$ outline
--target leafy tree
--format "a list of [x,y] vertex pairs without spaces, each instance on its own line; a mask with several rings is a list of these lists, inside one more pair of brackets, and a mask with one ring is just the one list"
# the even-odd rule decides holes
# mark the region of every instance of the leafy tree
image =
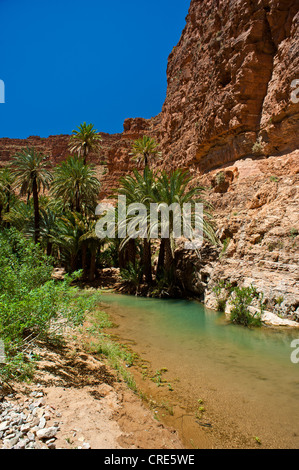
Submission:
[[17,153],[13,158],[12,167],[12,171],[16,179],[15,184],[20,190],[20,196],[27,196],[27,203],[31,196],[33,197],[34,211],[34,227],[35,225],[34,237],[35,243],[38,243],[40,234],[40,224],[39,201],[39,194],[41,190],[45,191],[49,188],[52,176],[47,167],[46,156],[33,148],[29,148]]
[[90,152],[98,152],[101,148],[100,143],[102,140],[101,136],[98,133],[94,128],[93,124],[87,124],[85,122],[79,126],[77,130],[73,130],[73,134],[71,137],[69,148],[70,148],[71,153],[76,153],[78,156],[83,158],[84,165],[86,164],[87,158]]

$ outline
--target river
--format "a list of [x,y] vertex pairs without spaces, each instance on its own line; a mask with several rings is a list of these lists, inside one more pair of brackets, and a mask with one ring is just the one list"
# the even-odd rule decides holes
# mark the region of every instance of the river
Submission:
[[[291,363],[291,341],[299,337],[299,332],[292,329],[276,329],[267,327],[250,329],[230,324],[223,314],[208,309],[196,301],[150,299],[109,293],[103,293],[102,307],[117,325],[115,329],[109,331],[141,357],[153,373],[164,368],[159,376],[168,383],[164,384],[156,380],[150,380],[141,367],[133,367],[132,372],[140,389],[149,397],[158,419],[177,430],[186,448],[299,448],[299,413],[298,409],[299,387],[299,364]],[[155,403],[164,404],[164,408],[157,405],[155,410]]]

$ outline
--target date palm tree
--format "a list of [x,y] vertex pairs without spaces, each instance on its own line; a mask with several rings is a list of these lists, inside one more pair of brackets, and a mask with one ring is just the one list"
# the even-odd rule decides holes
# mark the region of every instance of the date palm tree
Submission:
[[151,161],[155,159],[159,159],[162,155],[159,149],[158,145],[154,139],[148,136],[144,136],[139,139],[134,141],[132,148],[132,152],[130,155],[132,156],[132,160],[136,162],[137,164],[144,163],[145,168],[150,166]]
[[[143,204],[147,209],[147,215],[144,219],[140,217],[139,225],[145,227],[145,232],[142,237],[143,241],[142,272],[148,285],[152,283],[152,268],[151,253],[150,230],[149,222],[150,220],[150,203],[154,201],[154,193],[156,185],[154,172],[146,166],[142,176],[137,170],[133,170],[133,175],[128,175],[120,179],[120,186],[117,191],[119,195],[126,196],[126,203],[128,207],[131,204],[138,203]],[[125,226],[128,226],[134,216],[130,215],[122,222]],[[123,242],[121,246],[132,243],[132,242],[128,236]]]
[[34,206],[34,237],[35,243],[38,243],[40,234],[39,194],[42,189],[44,191],[49,189],[52,176],[49,170],[46,161],[46,156],[33,148],[27,148],[20,152],[19,152],[14,156],[11,169],[15,177],[15,186],[20,189],[20,196],[27,196],[27,200],[28,202],[32,194]]
[[98,152],[101,148],[100,142],[102,141],[102,138],[92,124],[87,124],[85,122],[76,129],[72,131],[72,135],[70,141],[69,148],[71,153],[74,153],[83,158],[84,165],[86,164],[87,158],[90,152]]
[[77,156],[70,156],[67,160],[63,162],[55,169],[52,187],[52,195],[56,198],[61,198],[64,204],[72,211],[81,212],[85,214],[94,211],[97,201],[100,189],[100,183],[96,176],[94,165],[84,163],[83,159]]
[[[217,244],[217,240],[215,234],[215,228],[211,212],[212,206],[203,198],[204,188],[200,186],[191,186],[192,178],[188,172],[179,169],[169,174],[164,171],[158,178],[156,188],[154,195],[155,202],[159,204],[165,204],[169,207],[173,204],[179,204],[182,216],[184,204],[191,204],[198,203],[203,205],[203,215],[196,215],[194,210],[190,221],[184,220],[183,215],[180,219],[181,228],[186,227],[189,223],[189,228],[191,232],[195,222],[195,217],[198,225],[202,230],[204,238],[213,244]],[[157,272],[158,275],[163,272],[172,276],[175,270],[174,261],[175,240],[174,237],[174,220],[172,215],[169,220],[169,237],[165,238],[161,238]]]

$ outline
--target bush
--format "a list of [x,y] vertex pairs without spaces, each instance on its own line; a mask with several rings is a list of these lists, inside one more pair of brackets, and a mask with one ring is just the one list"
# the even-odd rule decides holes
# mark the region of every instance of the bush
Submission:
[[[238,324],[245,326],[261,326],[261,314],[263,309],[262,304],[262,298],[254,286],[251,285],[250,287],[241,287],[243,288],[235,287],[233,290],[233,294],[231,298],[231,303],[233,307],[231,311],[230,319],[233,323]],[[251,306],[254,299],[259,300],[261,311],[253,315],[249,310],[250,305]]]
[[131,262],[127,264],[127,269],[121,269],[121,272],[120,272],[122,280],[129,286],[136,291],[134,293],[138,293],[141,278],[142,274],[142,266],[137,264],[135,267]]
[[67,277],[63,282],[58,282],[51,279],[51,275],[53,268],[52,259],[46,256],[38,245],[23,238],[21,234],[13,229],[0,232],[0,338],[4,343],[6,362],[0,369],[0,376],[8,378],[23,378],[30,375],[32,359],[32,349],[37,338],[46,340],[56,320],[61,319],[73,325],[80,325],[83,321],[85,311],[93,307],[98,296],[89,296],[82,294],[75,288],[71,287],[71,283],[76,275]]
[[225,283],[222,279],[213,289],[213,291],[216,297],[217,303],[217,310],[221,312],[225,312],[226,308],[226,305],[230,294],[232,290],[232,287],[230,283]]
[[222,184],[226,181],[226,177],[224,172],[222,171],[217,174],[215,180],[216,178],[216,183],[218,186]]

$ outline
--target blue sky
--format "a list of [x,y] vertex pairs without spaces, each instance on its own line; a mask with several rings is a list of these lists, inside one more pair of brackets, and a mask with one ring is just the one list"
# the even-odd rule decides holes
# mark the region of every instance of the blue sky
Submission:
[[112,2],[100,0],[0,0],[1,29],[0,34],[1,55],[0,60],[0,78],[5,84],[5,104],[0,104],[0,137],[25,138],[31,135],[46,136],[60,134],[68,134],[83,121],[92,122],[100,132],[115,133],[123,131],[123,120],[129,117],[151,117],[160,113],[166,94],[166,72],[168,55],[180,39],[191,0],[153,0],[149,1],[131,0],[116,0]]

